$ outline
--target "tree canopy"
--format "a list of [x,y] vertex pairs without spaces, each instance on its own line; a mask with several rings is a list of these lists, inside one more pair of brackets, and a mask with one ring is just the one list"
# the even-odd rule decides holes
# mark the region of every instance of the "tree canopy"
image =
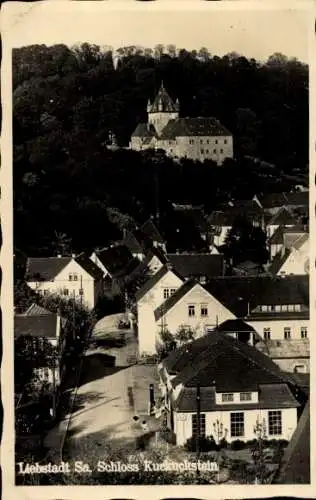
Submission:
[[[166,47],[159,45],[153,49],[137,47],[122,47],[114,53],[111,48],[85,44],[70,48],[61,44],[52,46],[34,45],[13,50],[14,209],[15,244],[29,255],[53,255],[60,248],[75,252],[105,245],[121,236],[122,223],[141,222],[155,213],[159,201],[163,225],[167,219],[174,228],[167,200],[204,204],[210,209],[219,202],[226,202],[230,196],[253,196],[257,191],[288,190],[305,176],[308,162],[308,67],[299,61],[275,53],[264,63],[234,53],[219,57],[210,53],[206,48],[189,51],[170,45]],[[156,162],[153,152],[140,153],[123,149],[112,151],[106,147],[110,133],[114,133],[120,146],[127,146],[132,132],[139,121],[147,121],[146,106],[148,98],[153,99],[162,79],[172,98],[180,98],[180,116],[216,116],[234,135],[235,160],[229,161],[220,169],[210,161],[204,163],[182,160],[177,162],[161,154]],[[267,162],[258,164],[256,157]],[[115,218],[108,208],[116,211]]]

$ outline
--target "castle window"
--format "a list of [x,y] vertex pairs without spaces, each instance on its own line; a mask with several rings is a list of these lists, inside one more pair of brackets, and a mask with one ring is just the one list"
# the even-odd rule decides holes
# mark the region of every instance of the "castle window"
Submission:
[[201,144],[203,144],[203,140],[201,138],[200,143]]
[[227,144],[227,140],[225,138],[224,143],[225,144]]
[[206,143],[209,144],[209,139],[208,140],[207,138]]
[[207,150],[206,148],[206,154],[210,153],[209,152],[208,148]]
[[214,149],[213,152],[215,155],[217,153],[217,149]]
[[218,140],[216,138],[215,143],[216,144],[218,144]]
[[220,149],[220,153],[223,154],[223,149]]
[[205,149],[201,148],[201,154],[204,154],[204,150]]
[[301,327],[301,338],[307,338],[307,327]]

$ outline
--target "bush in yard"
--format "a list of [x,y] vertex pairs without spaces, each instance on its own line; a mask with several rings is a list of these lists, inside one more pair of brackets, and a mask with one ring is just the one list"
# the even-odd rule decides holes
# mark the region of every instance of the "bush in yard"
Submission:
[[244,441],[238,440],[234,440],[230,445],[230,449],[234,451],[236,451],[244,449],[246,447],[246,443]]
[[226,439],[227,438],[222,438],[219,443],[219,449],[226,449],[228,447],[228,443]]
[[[217,451],[218,450],[218,446],[215,441],[213,437],[212,436],[210,437],[201,437],[199,443],[201,452]],[[194,436],[190,438],[186,441],[185,448],[187,451],[194,452],[196,451],[196,446],[197,442],[195,436]]]

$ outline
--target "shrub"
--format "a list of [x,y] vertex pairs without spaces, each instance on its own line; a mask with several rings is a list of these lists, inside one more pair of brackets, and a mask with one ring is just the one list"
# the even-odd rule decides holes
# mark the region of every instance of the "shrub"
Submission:
[[[215,441],[213,437],[211,436],[212,437],[208,437],[200,438],[200,451],[203,452],[216,451],[218,450],[218,446]],[[192,437],[187,440],[185,447],[186,451],[195,452],[196,450],[196,437]]]
[[230,449],[235,451],[244,449],[246,447],[246,443],[244,441],[238,440],[234,440],[230,445]]
[[219,443],[219,449],[224,449],[228,447],[228,443],[226,439],[224,438],[222,438]]

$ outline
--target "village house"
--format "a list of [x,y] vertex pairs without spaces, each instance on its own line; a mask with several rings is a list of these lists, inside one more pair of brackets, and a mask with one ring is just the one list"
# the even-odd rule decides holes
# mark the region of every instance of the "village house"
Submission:
[[286,208],[282,207],[279,211],[274,214],[266,224],[266,230],[267,238],[270,239],[275,232],[280,226],[284,228],[293,227],[298,224],[297,218]]
[[203,161],[209,159],[221,165],[226,158],[233,158],[233,136],[215,117],[195,117],[191,118],[179,117],[180,107],[178,100],[174,103],[167,92],[162,82],[160,88],[152,104],[148,101],[147,109],[148,117],[148,122],[138,124],[131,137],[130,148],[139,151],[150,148],[164,150],[170,157],[187,158]]
[[126,268],[133,258],[131,253],[128,248],[122,245],[114,245],[100,250],[96,250],[91,254],[90,258],[94,264],[96,264],[103,272],[103,277],[108,277],[112,278],[118,273],[122,271]]
[[274,215],[280,211],[280,209],[285,208],[292,211],[299,209],[304,209],[308,214],[309,200],[309,190],[305,191],[298,191],[290,193],[280,192],[282,193],[271,193],[267,195],[263,196],[259,195],[257,197],[259,201],[265,212],[269,213],[272,215]]
[[[179,273],[177,285],[173,287],[172,293],[165,293],[163,301],[161,291],[158,292],[158,301],[154,292],[155,301],[146,300],[139,310],[142,314],[142,331],[146,336],[146,341],[152,350],[151,354],[156,352],[156,346],[163,344],[163,332],[167,331],[175,336],[180,329],[186,329],[192,331],[195,337],[202,336],[206,333],[213,331],[219,324],[227,320],[244,320],[247,324],[251,335],[248,342],[253,345],[260,339],[266,340],[299,339],[308,337],[309,321],[308,276],[295,276],[273,277],[269,276],[251,277],[234,277],[230,276],[213,278],[203,285],[195,280],[185,280]],[[165,275],[167,265],[153,276],[155,286],[160,274]],[[146,297],[152,285],[149,280],[145,285]]]
[[272,261],[276,255],[280,253],[284,249],[292,250],[291,249],[296,242],[298,242],[304,235],[309,233],[309,229],[307,225],[302,225],[298,224],[294,226],[288,227],[279,226],[272,236],[268,241],[268,245],[270,254],[270,261]]
[[56,294],[67,299],[74,299],[84,307],[90,310],[94,308],[98,299],[103,294],[103,271],[87,257],[83,255],[77,256],[73,256],[69,257],[64,257],[60,256],[54,257],[42,257],[28,258],[26,266],[26,274],[25,278],[28,286],[38,293],[42,295]]
[[236,440],[247,441],[257,438],[255,430],[258,425],[264,428],[268,440],[290,440],[297,426],[300,404],[294,395],[294,389],[289,378],[279,370],[273,361],[253,347],[217,332],[212,333],[179,348],[170,353],[159,365],[160,386],[168,423],[175,436],[177,445],[182,446],[191,438],[197,436],[197,385],[200,389],[200,437],[213,437],[217,443],[224,437],[228,443]]
[[269,268],[269,272],[275,275],[298,275],[309,274],[309,233],[303,233],[297,237],[290,247],[282,246],[281,250],[275,255]]
[[159,248],[160,249],[164,252],[166,252],[166,242],[160,233],[158,229],[152,220],[153,219],[148,219],[146,222],[139,227],[139,231],[143,234],[152,242],[152,246],[155,248]]
[[169,264],[166,264],[155,273],[151,278],[147,280],[143,286],[136,294],[138,326],[138,341],[140,354],[152,354],[156,353],[156,324],[154,312],[166,299],[175,293],[178,288],[183,284],[184,279],[173,270]]
[[35,371],[40,383],[48,383],[54,391],[57,391],[63,375],[62,356],[65,348],[66,342],[65,332],[66,320],[58,314],[55,314],[33,303],[25,313],[21,314],[15,315],[14,320],[14,335],[15,339],[22,337],[26,337],[33,346],[34,343],[34,356],[36,356],[36,349],[37,343],[43,339],[56,349],[56,354],[53,367],[44,362],[43,366],[39,366]]

